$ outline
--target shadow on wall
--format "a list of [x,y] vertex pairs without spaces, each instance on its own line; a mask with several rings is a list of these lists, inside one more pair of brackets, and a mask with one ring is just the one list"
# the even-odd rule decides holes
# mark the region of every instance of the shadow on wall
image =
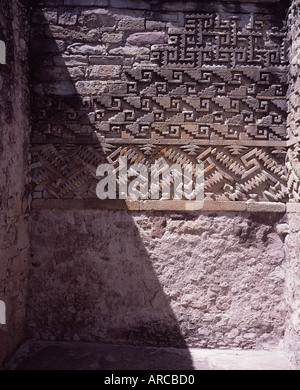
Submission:
[[[72,26],[60,26],[51,20],[51,11],[46,19],[43,10],[33,10],[31,64],[33,124],[32,145],[33,167],[39,168],[32,171],[36,197],[32,205],[39,204],[39,210],[32,210],[32,255],[29,281],[28,336],[45,340],[98,341],[108,343],[122,343],[140,345],[186,347],[186,343],[170,302],[157,275],[158,271],[165,278],[173,278],[171,269],[156,257],[155,268],[145,245],[155,245],[155,238],[160,239],[165,232],[166,217],[153,215],[148,218],[140,214],[127,212],[125,202],[119,201],[117,207],[125,211],[99,210],[100,201],[95,198],[95,168],[105,161],[99,144],[93,137],[94,126],[89,117],[91,110],[88,101],[89,88],[97,88],[97,80],[90,81],[82,75],[87,72],[86,57],[79,55],[64,56],[64,45],[91,39],[94,43],[95,30],[81,34]],[[54,198],[64,198],[57,208],[43,209],[41,198],[45,195]],[[181,368],[192,369],[193,365],[189,352],[185,351]],[[80,199],[90,199],[85,205],[87,209],[81,209]],[[80,91],[76,90],[75,83],[82,79]],[[74,198],[79,202],[73,209]],[[81,165],[84,160],[87,166]]]

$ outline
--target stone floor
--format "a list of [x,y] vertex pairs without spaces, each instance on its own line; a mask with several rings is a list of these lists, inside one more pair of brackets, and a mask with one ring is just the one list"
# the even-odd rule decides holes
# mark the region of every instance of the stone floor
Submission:
[[163,348],[122,346],[81,342],[48,342],[31,340],[24,343],[1,370],[295,370],[299,369],[289,362],[282,352],[277,350],[271,351],[216,350]]

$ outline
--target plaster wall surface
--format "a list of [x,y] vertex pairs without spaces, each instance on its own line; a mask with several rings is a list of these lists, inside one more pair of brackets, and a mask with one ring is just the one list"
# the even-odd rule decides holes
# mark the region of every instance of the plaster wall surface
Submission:
[[33,212],[32,244],[33,252],[30,268],[28,307],[29,329],[32,337],[48,340],[83,340],[171,346],[182,346],[187,345],[208,348],[271,348],[277,346],[284,333],[286,310],[284,299],[285,257],[285,247],[281,229],[284,224],[283,215],[235,213],[201,214],[188,214],[164,212],[131,213],[118,211],[45,210]]

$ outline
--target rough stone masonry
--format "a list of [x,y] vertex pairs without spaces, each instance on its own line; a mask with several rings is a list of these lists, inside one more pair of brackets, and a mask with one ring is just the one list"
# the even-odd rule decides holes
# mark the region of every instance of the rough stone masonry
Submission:
[[27,45],[29,37],[26,2],[0,0],[0,39],[5,43],[7,51],[6,64],[0,64],[0,202],[0,300],[4,302],[6,307],[6,325],[0,325],[0,364],[7,355],[11,354],[25,336],[26,302],[27,291],[29,248],[29,234],[28,223],[30,198],[29,153],[29,105]]
[[[117,0],[41,0],[29,3],[30,42],[29,57],[31,104],[31,186],[32,202],[30,239],[31,251],[28,282],[27,309],[27,336],[45,340],[78,340],[172,346],[196,346],[206,348],[283,348],[295,362],[299,360],[298,272],[299,152],[298,144],[299,36],[298,32],[299,2],[295,0],[291,5],[275,0],[261,2],[189,2]],[[205,170],[205,198],[203,210],[187,213],[185,201],[100,201],[96,196],[96,167],[107,161],[118,168],[118,156],[126,156],[131,164],[142,162],[148,166],[157,160],[168,164],[203,163]],[[28,176],[25,166],[22,170],[15,161],[10,165],[22,176],[20,198],[26,199],[25,181]],[[28,133],[24,130],[18,151],[29,142]],[[16,279],[1,269],[1,276],[5,283]],[[17,107],[27,110],[19,93]],[[6,155],[20,158],[6,147]],[[20,46],[26,50],[25,39]],[[24,205],[22,215],[28,215]]]

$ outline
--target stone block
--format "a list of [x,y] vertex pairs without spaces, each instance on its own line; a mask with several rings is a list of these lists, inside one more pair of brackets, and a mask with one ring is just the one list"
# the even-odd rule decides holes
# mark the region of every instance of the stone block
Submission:
[[103,56],[89,56],[89,61],[91,65],[122,65],[124,61],[124,58],[121,56],[105,56],[101,55]]
[[121,19],[118,24],[118,29],[121,31],[144,31],[145,29],[145,19],[141,18],[138,18],[126,17],[122,19]]
[[203,211],[246,211],[247,205],[246,207],[246,202],[237,201],[233,202],[227,201],[213,201],[205,200],[204,203],[203,207]]
[[116,23],[116,19],[113,15],[109,14],[107,9],[103,8],[97,8],[93,9],[91,8],[86,11],[82,11],[78,19],[78,23],[84,28],[92,28],[99,29],[103,32],[105,31],[114,32],[115,27]]
[[32,16],[32,22],[35,24],[48,24],[53,23],[55,24],[57,20],[57,11],[49,11],[35,10]]
[[125,0],[127,1],[121,0],[110,0],[110,5],[115,8],[132,9],[137,10],[141,9],[148,10],[151,8],[151,5],[149,1],[137,0]]
[[67,67],[76,67],[81,66],[88,65],[88,59],[86,56],[78,55],[76,56],[58,55],[53,57],[53,61],[56,66]]
[[132,291],[127,294],[124,300],[126,306],[132,307],[133,306],[137,306],[141,307],[145,305],[145,299],[144,292],[142,291]]
[[78,31],[72,28],[73,27],[54,25],[46,25],[45,28],[45,36],[54,39],[62,40],[72,42],[77,42],[94,43],[99,42],[101,36],[101,32],[95,28],[91,28],[87,30],[80,30]]
[[64,0],[64,5],[69,6],[95,6],[104,7],[108,6],[108,0]]
[[32,209],[43,210],[49,209],[60,210],[109,210],[132,211],[137,211],[140,209],[140,205],[138,201],[107,200],[92,199],[90,200],[80,200],[74,199],[66,200],[68,199],[61,200],[51,199],[45,200],[35,199],[32,203]]
[[104,81],[92,80],[88,80],[90,81],[79,81],[75,83],[75,88],[77,93],[83,95],[88,95],[92,94],[96,95],[104,92],[107,88],[107,83]]
[[63,52],[65,49],[65,42],[61,40],[57,40],[44,38],[38,38],[40,39],[35,39],[31,41],[31,49],[35,51],[44,52],[54,53],[59,52]]
[[172,13],[168,13],[164,12],[165,13],[156,13],[153,18],[155,20],[153,21],[168,22],[177,22],[178,20],[178,14],[176,12]]
[[109,54],[111,55],[126,56],[139,56],[146,55],[150,53],[150,49],[145,47],[133,46],[122,46],[124,47],[119,47],[109,50]]
[[63,81],[59,82],[51,83],[46,83],[38,84],[34,87],[34,91],[39,94],[42,95],[57,95],[66,96],[75,94],[75,89],[72,82],[68,81]]
[[70,9],[72,10],[65,11],[59,14],[58,19],[58,24],[60,24],[66,26],[73,26],[76,24],[78,16],[78,10],[76,9]]
[[94,55],[105,54],[106,50],[104,45],[98,44],[93,44],[75,43],[69,46],[68,46],[67,50],[72,54],[90,55]]
[[64,5],[64,0],[38,0],[34,3],[37,5],[45,6],[49,7],[56,6],[60,6]]
[[184,200],[144,200],[146,201],[141,201],[141,210],[148,211],[155,211],[153,210],[162,211],[164,210],[169,211],[185,211],[186,209],[186,201]]
[[286,204],[278,202],[247,202],[247,211],[250,212],[256,213],[257,212],[265,212],[280,213],[284,213],[286,210]]
[[102,36],[102,42],[107,43],[115,44],[120,43],[122,42],[123,38],[123,33],[112,33],[104,32]]
[[159,21],[147,20],[146,21],[146,29],[147,31],[160,30],[164,30],[166,26],[166,22]]
[[167,306],[168,306],[169,302],[169,300],[167,296],[165,294],[163,290],[159,290],[158,293],[157,291],[151,301],[151,306],[152,306],[154,310],[161,310]]
[[165,41],[165,33],[163,32],[145,32],[143,33],[136,33],[132,34],[127,38],[127,42],[132,45],[147,45],[164,43]]
[[[282,276],[282,266],[280,262],[273,262],[270,246],[275,239],[275,249],[279,251],[284,242],[274,235],[274,226],[270,220],[256,222],[246,215],[230,215],[211,213],[194,215],[183,213],[185,219],[172,221],[169,213],[164,213],[167,222],[157,220],[162,214],[148,212],[144,214],[102,210],[35,210],[33,218],[33,228],[34,258],[43,259],[43,267],[32,267],[31,276],[35,281],[29,295],[29,304],[28,322],[35,325],[30,327],[31,332],[38,330],[51,307],[52,322],[44,324],[45,337],[56,337],[64,330],[65,334],[74,334],[74,329],[81,338],[91,339],[91,333],[104,328],[119,329],[119,333],[114,333],[109,340],[117,342],[131,325],[133,315],[135,323],[142,324],[142,340],[146,341],[144,324],[155,324],[154,338],[150,342],[158,343],[165,342],[174,346],[177,341],[175,336],[157,339],[157,327],[175,323],[172,319],[180,317],[180,327],[184,329],[186,342],[199,343],[205,341],[208,347],[249,348],[259,343],[265,347],[278,345],[284,327],[286,312],[282,304],[285,288]],[[61,313],[56,308],[60,307],[62,299],[70,310],[77,308],[76,315],[81,319],[88,313],[92,326],[87,328],[85,323],[80,321],[63,328],[69,313],[64,313],[65,318],[61,319]],[[51,237],[53,233],[57,238],[55,250],[61,260],[57,278],[48,278],[53,272],[53,259]],[[63,261],[71,253],[61,254],[74,246],[79,250],[73,251],[74,260],[71,264]],[[60,284],[61,288],[57,289],[57,280],[69,280],[70,276],[77,282],[73,285]],[[165,229],[157,235],[151,236],[156,222]],[[84,308],[78,307],[78,299],[85,299]],[[39,246],[42,232],[46,246]],[[88,234],[80,233],[83,223]],[[47,295],[42,287],[47,281]],[[91,237],[87,251],[86,241]],[[120,313],[129,312],[127,317]],[[259,327],[259,333],[253,331]]]
[[300,203],[296,203],[288,202],[286,205],[286,211],[289,213],[300,213]]
[[118,78],[120,75],[121,69],[121,65],[94,65],[88,69],[88,77],[92,79],[95,78],[93,79],[104,78],[102,79]]
[[281,223],[276,226],[276,231],[279,236],[283,236],[289,233],[289,227],[288,223]]

